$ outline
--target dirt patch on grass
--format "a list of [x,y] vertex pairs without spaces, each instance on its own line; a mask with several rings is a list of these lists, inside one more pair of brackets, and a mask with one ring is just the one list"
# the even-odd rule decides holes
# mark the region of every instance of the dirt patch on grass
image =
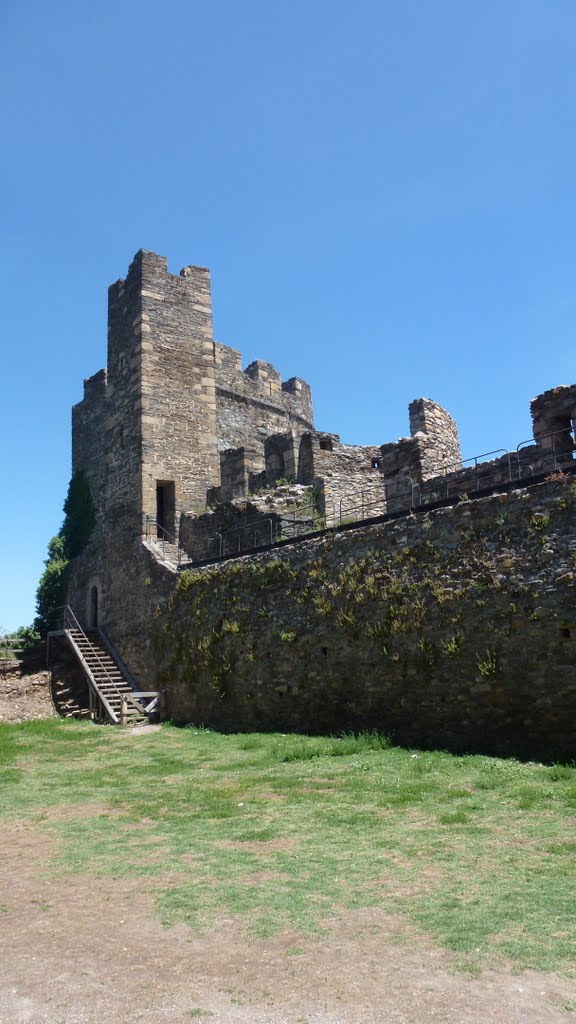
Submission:
[[48,822],[52,822],[56,823],[77,820],[81,818],[93,818],[97,817],[114,818],[120,819],[123,815],[122,811],[117,809],[111,808],[105,804],[96,802],[88,804],[84,803],[80,804],[62,804],[44,808],[37,815],[37,819]]
[[289,881],[291,876],[285,873],[272,871],[264,871],[254,872],[250,874],[243,876],[242,882],[247,885],[257,886],[268,881]]
[[295,844],[294,840],[283,838],[264,840],[260,841],[256,840],[222,840],[215,843],[216,847],[224,849],[234,849],[264,855],[278,851],[283,851],[292,849]]
[[[52,863],[58,847],[45,828],[27,822],[4,825],[0,847],[0,869],[5,882],[0,900],[0,1021],[4,1024],[167,1024],[180,1024],[204,1016],[216,1024],[437,1024],[444,1021],[453,1024],[561,1024],[569,1018],[564,1007],[576,999],[576,981],[532,972],[487,971],[477,980],[454,973],[452,956],[421,937],[400,918],[386,914],[384,906],[352,911],[325,922],[326,934],[314,942],[287,928],[268,941],[249,937],[239,918],[223,917],[216,928],[200,936],[185,925],[164,929],[158,919],[146,881],[135,877],[94,879],[87,874],[58,876]],[[233,844],[261,852],[266,843]],[[91,815],[92,806],[76,810],[79,817]]]
[[11,670],[3,670],[0,674],[0,721],[13,723],[48,717],[57,717],[51,699],[49,686],[50,674],[46,671],[41,671],[23,674],[19,668]]

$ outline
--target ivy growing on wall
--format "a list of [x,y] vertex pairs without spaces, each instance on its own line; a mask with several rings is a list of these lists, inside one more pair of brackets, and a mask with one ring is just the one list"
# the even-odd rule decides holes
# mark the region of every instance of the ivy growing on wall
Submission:
[[169,692],[173,717],[225,727],[329,730],[382,727],[397,729],[412,742],[478,745],[506,751],[532,751],[547,741],[547,732],[563,733],[564,696],[551,705],[549,680],[567,660],[572,633],[571,588],[576,572],[572,562],[574,501],[553,489],[537,492],[531,500],[493,498],[482,504],[463,503],[458,511],[330,537],[283,552],[281,557],[257,556],[181,575],[170,599],[159,609],[154,647],[159,671],[157,682]]
[[[236,688],[235,680],[253,664],[266,658],[266,675],[271,679],[287,648],[306,661],[320,647],[341,652],[359,645],[365,651],[373,650],[385,673],[408,652],[423,681],[437,669],[439,662],[461,660],[466,631],[462,622],[465,601],[474,602],[488,588],[497,590],[497,568],[483,543],[474,538],[463,539],[451,553],[441,553],[428,541],[395,551],[372,550],[357,558],[335,563],[329,540],[318,558],[297,567],[285,560],[247,562],[183,574],[171,599],[159,614],[155,644],[162,666],[160,683],[185,680],[188,690],[209,707],[211,700],[229,697]],[[457,568],[464,561],[466,574]]]
[[33,629],[43,636],[57,626],[61,608],[66,602],[70,560],[83,552],[90,538],[95,524],[95,510],[88,481],[84,473],[80,471],[73,476],[70,482],[63,508],[64,518],[60,531],[48,542],[48,555],[45,561],[45,568],[38,585],[36,596],[36,616]]

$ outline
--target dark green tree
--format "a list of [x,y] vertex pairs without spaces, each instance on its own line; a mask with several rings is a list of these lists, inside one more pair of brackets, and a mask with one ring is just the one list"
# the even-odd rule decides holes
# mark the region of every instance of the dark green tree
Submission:
[[86,546],[92,533],[95,523],[95,510],[88,481],[83,472],[77,472],[71,479],[63,508],[64,514],[64,520],[58,536],[63,539],[63,556],[69,560],[80,554]]
[[78,472],[71,479],[64,505],[64,521],[58,534],[48,542],[48,556],[45,562],[45,569],[40,579],[36,594],[37,612],[33,628],[43,636],[51,629],[57,628],[62,608],[66,601],[71,559],[81,554],[89,540],[95,524],[95,511],[88,481],[83,472]]

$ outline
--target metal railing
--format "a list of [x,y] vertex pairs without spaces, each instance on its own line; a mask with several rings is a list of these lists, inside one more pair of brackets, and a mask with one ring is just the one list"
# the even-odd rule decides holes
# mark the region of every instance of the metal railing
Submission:
[[[52,611],[62,611],[62,630],[67,636],[86,674],[89,686],[90,713],[92,717],[108,717],[114,724],[126,724],[128,705],[133,705],[141,714],[148,714],[157,707],[160,694],[156,691],[143,691],[133,690],[129,693],[118,688],[117,682],[111,675],[98,649],[92,642],[69,605]],[[76,642],[73,632],[79,633],[84,643],[89,649],[91,658],[95,659],[98,669],[120,703],[120,714],[118,715],[105,696],[100,690],[99,681],[95,678],[91,667],[86,660],[80,647]],[[98,704],[105,711],[105,715],[98,715]],[[108,640],[107,646],[111,655],[115,661],[115,656],[110,649],[111,645]],[[144,705],[144,698],[153,697],[148,705]],[[47,636],[48,650],[50,642],[51,632]],[[119,671],[123,672],[123,668],[119,667]]]
[[[532,480],[549,472],[564,470],[571,465],[576,468],[574,441],[567,430],[559,430],[521,442],[514,451],[500,448],[463,460],[442,465],[433,478],[418,483],[408,476],[381,480],[381,492],[374,497],[374,489],[357,491],[343,496],[322,517],[312,504],[293,511],[292,530],[286,531],[283,527],[284,514],[276,520],[269,518],[259,519],[215,534],[213,538],[218,542],[218,554],[210,557],[229,557],[284,541],[349,524],[360,523],[366,519],[389,515],[401,515],[442,502],[472,497],[480,493]],[[314,524],[302,519],[302,515],[309,508]],[[522,451],[529,446],[531,459],[524,461]],[[298,515],[304,529],[298,530]]]
[[[146,539],[154,544],[160,550],[163,560],[168,561],[174,561],[173,557],[167,558],[166,547],[175,548],[175,559],[178,566],[184,561],[188,560],[186,553],[180,546],[178,538],[167,530],[163,525],[158,523],[157,517],[149,515],[143,515],[143,533]],[[172,556],[172,550],[168,553]]]
[[[248,519],[239,526],[216,532],[211,539],[218,542],[218,557],[249,551],[258,547],[267,546],[280,541],[297,537],[314,530],[314,523],[318,522],[318,512],[313,501],[295,508],[279,511],[272,517],[265,516]],[[324,520],[320,528],[324,527]]]
[[[574,461],[573,456],[576,450],[574,439],[569,430],[563,429],[540,435],[537,439],[532,438],[522,442],[516,448],[516,455],[519,469],[521,465],[529,471],[531,477],[535,476],[533,462],[537,465],[537,472],[542,473],[546,471],[553,472],[565,470],[567,466]],[[530,447],[533,458],[530,462],[522,463],[523,449]],[[542,442],[550,442],[543,445]]]
[[[275,521],[271,518],[264,518],[257,521],[247,522],[241,526],[224,531],[217,531],[211,539],[216,540],[219,548],[218,557],[222,557],[234,553],[241,553],[248,550],[252,550],[257,547],[271,544],[280,539],[274,532]],[[266,535],[264,540],[259,535],[264,533]]]

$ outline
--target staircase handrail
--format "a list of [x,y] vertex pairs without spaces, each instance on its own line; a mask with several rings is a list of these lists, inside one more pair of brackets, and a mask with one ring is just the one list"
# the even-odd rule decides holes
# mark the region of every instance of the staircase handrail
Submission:
[[69,605],[65,605],[64,609],[63,622],[65,630],[69,635],[77,654],[83,665],[93,689],[109,715],[115,723],[119,723],[119,718],[100,689],[89,665],[83,657],[78,645],[74,643],[74,639],[70,634],[70,630],[66,630],[66,622],[68,618],[71,623],[71,627],[77,630],[88,645],[91,652],[95,657],[107,681],[112,687],[115,694],[120,700],[120,702],[133,703],[139,710],[143,710],[142,706],[132,699],[130,694],[121,691],[107,669],[97,649],[92,643]]
[[[165,547],[166,541],[176,547],[177,551],[177,565],[179,566],[186,557],[186,553],[180,545],[178,538],[169,531],[162,525],[158,525],[158,518],[148,514],[143,515],[144,534],[146,539],[156,543],[160,542],[162,545],[162,552],[165,558]],[[161,529],[162,533],[161,537],[151,535],[150,528],[153,526]]]

